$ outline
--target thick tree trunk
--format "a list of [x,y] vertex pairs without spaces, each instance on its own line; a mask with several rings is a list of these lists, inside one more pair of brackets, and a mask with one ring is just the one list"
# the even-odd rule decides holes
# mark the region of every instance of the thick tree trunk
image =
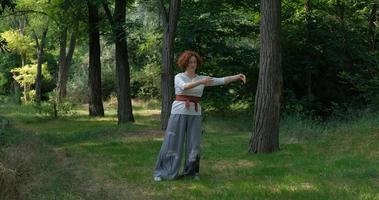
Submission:
[[89,32],[89,67],[88,71],[89,89],[89,116],[104,116],[104,112],[102,100],[101,81],[101,73],[100,50],[100,37],[99,28],[98,5],[94,2],[88,0],[89,16],[88,20]]
[[174,42],[176,33],[176,29],[179,16],[181,0],[171,0],[170,7],[167,13],[163,0],[160,0],[160,4],[163,26],[164,29],[163,40],[164,38],[163,45],[162,55],[163,59],[163,66],[161,76],[161,92],[162,96],[161,119],[161,129],[164,130],[166,129],[168,121],[170,115],[174,92],[174,78],[173,74],[174,60]]
[[114,29],[116,52],[116,66],[118,82],[118,97],[117,95],[118,103],[118,123],[134,122],[134,118],[132,110],[131,96],[130,91],[131,91],[130,84],[130,71],[128,59],[128,53],[126,35],[125,29],[124,29],[126,13],[126,0],[116,0],[115,4],[114,19]]
[[279,131],[280,113],[283,79],[282,81],[280,35],[281,28],[280,24],[281,4],[281,0],[261,0],[261,15],[260,36],[261,44],[260,53],[259,76],[256,96],[255,100],[254,121],[254,127],[250,141],[250,147],[249,152],[253,153],[268,152],[273,152],[279,150]]
[[74,30],[72,32],[70,38],[70,42],[67,54],[66,55],[67,35],[67,29],[63,29],[61,33],[60,38],[60,55],[59,64],[58,85],[57,84],[58,91],[58,102],[60,102],[67,94],[67,84],[69,72],[70,67],[75,47],[76,42],[76,38]]
[[44,48],[46,40],[47,31],[47,27],[46,29],[44,29],[41,37],[41,41],[39,42],[36,34],[34,34],[36,42],[37,50],[37,71],[35,83],[35,88],[36,100],[37,104],[40,104],[42,96],[42,90],[41,92],[42,82],[42,66],[44,58]]

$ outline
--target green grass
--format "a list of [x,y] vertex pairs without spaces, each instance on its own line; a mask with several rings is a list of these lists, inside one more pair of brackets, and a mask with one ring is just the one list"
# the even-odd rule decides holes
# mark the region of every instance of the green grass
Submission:
[[86,116],[86,106],[78,108],[76,117],[65,117],[57,120],[47,119],[36,116],[34,110],[27,106],[0,106],[0,113],[11,120],[11,127],[3,137],[5,149],[15,146],[19,147],[26,143],[29,137],[35,138],[38,148],[30,148],[42,167],[34,172],[30,178],[36,177],[44,180],[28,186],[34,189],[29,191],[31,199],[242,199],[379,199],[379,114],[368,114],[349,122],[334,122],[323,124],[288,116],[282,120],[280,140],[281,150],[277,153],[253,155],[247,153],[251,127],[251,113],[241,112],[234,112],[228,117],[208,113],[204,122],[205,132],[202,139],[202,157],[200,165],[201,181],[187,180],[164,181],[157,183],[152,180],[152,173],[164,133],[159,130],[159,106],[138,103],[134,108],[136,123],[117,127],[114,109],[109,108],[105,118],[91,118]]

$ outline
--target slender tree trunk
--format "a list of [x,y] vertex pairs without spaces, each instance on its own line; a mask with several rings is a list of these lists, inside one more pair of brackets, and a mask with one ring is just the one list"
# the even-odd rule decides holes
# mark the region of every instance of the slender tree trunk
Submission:
[[19,83],[15,80],[13,79],[12,83],[13,93],[12,95],[14,96],[17,104],[20,104],[21,102],[20,95],[21,97],[21,90],[20,92],[21,88],[19,87],[21,87]]
[[24,92],[23,90],[24,94],[24,101],[26,102],[30,101],[30,97],[29,94],[30,88],[28,84],[25,84],[24,87]]
[[42,66],[44,58],[44,49],[46,41],[47,32],[48,28],[44,29],[41,37],[41,41],[39,43],[38,38],[38,37],[35,32],[34,35],[37,48],[37,71],[35,83],[36,100],[37,104],[40,104],[41,100],[42,93],[41,89],[42,85]]
[[160,7],[164,31],[163,36],[163,45],[162,54],[163,66],[161,76],[161,92],[162,96],[161,119],[161,129],[164,130],[166,129],[168,121],[170,115],[174,92],[174,78],[173,74],[174,58],[174,42],[176,34],[176,29],[180,10],[181,0],[171,0],[170,6],[167,12],[163,0],[160,0]]
[[312,66],[310,66],[310,50],[309,52],[310,46],[310,37],[311,21],[311,0],[306,0],[304,1],[305,17],[305,46],[304,44],[305,50],[304,48],[305,54],[305,62],[307,77],[307,88],[308,98],[311,99],[312,97]]
[[273,152],[279,150],[279,131],[280,113],[283,79],[282,81],[281,58],[281,49],[280,40],[281,22],[280,18],[281,10],[281,0],[261,0],[261,14],[260,37],[261,42],[260,55],[259,74],[257,90],[255,101],[254,118],[254,127],[250,141],[250,146],[249,153]]
[[89,32],[89,69],[88,73],[89,77],[88,76],[89,82],[89,116],[104,116],[104,112],[102,100],[101,81],[101,73],[100,50],[100,41],[99,24],[98,9],[98,5],[94,2],[88,0],[89,16],[88,20]]
[[67,94],[67,84],[69,72],[70,67],[75,47],[76,43],[75,28],[72,32],[70,38],[70,42],[67,54],[66,55],[67,35],[67,29],[63,29],[61,33],[60,38],[60,52],[58,82],[57,89],[58,87],[58,102],[60,102]]
[[66,55],[67,37],[67,29],[65,26],[61,31],[59,37],[60,44],[59,59],[59,64],[58,79],[57,86],[58,92],[58,96],[57,100],[60,101],[61,101],[63,95],[65,95],[66,91],[62,91],[66,89],[63,89],[62,87],[64,83],[63,84],[63,80],[65,75],[64,73],[65,71],[64,67],[66,66],[65,61],[66,63]]
[[370,50],[373,51],[377,50],[376,49],[376,38],[375,27],[375,23],[378,19],[377,20],[377,15],[378,3],[374,3],[371,10],[369,18],[368,27],[368,34]]
[[22,53],[21,56],[21,63],[22,67],[26,65],[25,64],[26,57],[25,53]]
[[[21,85],[15,80],[13,80],[14,90],[14,95],[16,99],[17,103],[21,104]],[[27,20],[27,17],[24,16],[19,22],[18,24],[20,36],[24,37],[25,28]],[[26,65],[26,54],[27,53],[23,52],[21,54],[21,63],[22,67]]]

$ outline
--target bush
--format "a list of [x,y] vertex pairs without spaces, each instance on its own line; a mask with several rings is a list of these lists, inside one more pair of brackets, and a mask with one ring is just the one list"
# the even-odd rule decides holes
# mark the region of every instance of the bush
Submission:
[[156,63],[152,63],[144,66],[142,70],[132,72],[131,86],[132,96],[134,98],[139,97],[137,98],[144,99],[156,99],[160,98],[160,84],[161,82],[159,74],[161,73],[161,66]]
[[66,99],[62,99],[58,104],[56,96],[56,90],[53,90],[55,91],[49,93],[48,96],[49,96],[49,100],[48,101],[44,101],[39,104],[35,103],[34,101],[33,106],[36,110],[37,110],[39,114],[45,117],[53,117],[55,118],[59,116],[72,116],[77,114],[74,110],[75,104],[70,101]]

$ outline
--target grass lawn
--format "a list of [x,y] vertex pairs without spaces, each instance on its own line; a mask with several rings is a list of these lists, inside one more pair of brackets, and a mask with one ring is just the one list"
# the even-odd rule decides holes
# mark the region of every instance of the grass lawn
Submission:
[[78,107],[76,116],[50,119],[39,116],[31,106],[21,106],[0,105],[0,114],[10,120],[10,127],[1,131],[0,176],[0,197],[7,198],[42,199],[302,199],[344,199],[379,199],[379,114],[368,114],[349,122],[331,122],[327,124],[319,124],[294,117],[283,117],[280,133],[281,151],[270,154],[251,155],[247,153],[251,127],[250,113],[232,113],[229,117],[207,114],[204,123],[205,132],[202,139],[202,150],[200,166],[200,180],[181,180],[154,182],[152,174],[164,133],[159,130],[159,107],[145,103],[134,103],[134,110],[136,123],[118,126],[114,109],[108,108],[104,118],[91,118],[87,116],[87,106]]

